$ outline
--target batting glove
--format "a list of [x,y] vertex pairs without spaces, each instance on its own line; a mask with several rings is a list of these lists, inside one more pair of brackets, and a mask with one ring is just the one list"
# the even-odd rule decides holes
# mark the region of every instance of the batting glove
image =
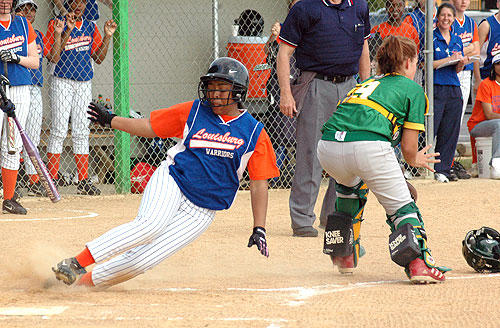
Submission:
[[87,111],[89,115],[88,119],[93,122],[99,124],[103,127],[111,127],[111,122],[113,118],[117,116],[117,115],[106,109],[105,106],[97,103],[91,102],[89,106],[87,107],[91,110]]
[[20,57],[15,53],[9,50],[3,50],[1,51],[0,52],[0,60],[4,62],[10,63],[14,63],[18,64],[20,61]]
[[261,254],[267,257],[269,257],[269,253],[267,245],[266,236],[266,232],[264,228],[262,227],[253,227],[253,232],[249,239],[248,246],[249,247],[256,245]]
[[15,105],[9,100],[5,101],[7,102],[2,102],[2,103],[0,106],[0,107],[4,113],[6,113],[8,117],[14,117],[15,115]]

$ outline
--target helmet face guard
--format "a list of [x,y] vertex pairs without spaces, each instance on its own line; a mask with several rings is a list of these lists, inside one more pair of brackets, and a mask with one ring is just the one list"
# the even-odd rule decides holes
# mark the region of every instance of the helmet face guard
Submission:
[[476,271],[481,273],[500,272],[500,234],[494,229],[487,227],[479,228],[481,229],[469,231],[462,243],[462,252],[465,259],[470,266]]
[[[221,57],[212,62],[207,73],[200,77],[200,81],[198,87],[198,96],[201,101],[207,103],[212,107],[221,107],[237,103],[241,107],[244,101],[245,101],[249,82],[249,75],[245,66],[235,59],[227,57]],[[229,91],[226,103],[221,105],[214,105],[212,101],[216,99],[220,100],[220,98],[213,98],[209,96],[209,92],[213,92],[216,91]],[[230,90],[209,89],[208,84],[212,81],[220,81],[225,82],[231,85]]]

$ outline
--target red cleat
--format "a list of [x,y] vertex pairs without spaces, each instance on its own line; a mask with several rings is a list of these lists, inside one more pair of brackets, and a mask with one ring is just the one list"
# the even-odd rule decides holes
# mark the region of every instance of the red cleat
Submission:
[[337,267],[340,273],[345,274],[352,274],[354,270],[354,254],[349,255],[344,257],[341,257],[330,255],[333,265]]
[[408,266],[407,270],[410,281],[414,284],[440,283],[445,281],[445,276],[441,271],[436,268],[429,268],[425,263],[423,259],[417,258],[411,262]]

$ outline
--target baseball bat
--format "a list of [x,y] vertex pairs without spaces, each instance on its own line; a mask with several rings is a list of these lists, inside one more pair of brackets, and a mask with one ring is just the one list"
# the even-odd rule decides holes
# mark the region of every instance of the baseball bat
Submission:
[[[57,202],[61,199],[58,191],[51,177],[36,148],[32,142],[26,134],[23,128],[15,115],[12,118],[18,129],[25,149],[37,172],[39,176],[42,185],[46,191],[49,197],[52,202]],[[0,94],[5,104],[8,100],[4,90],[0,87]]]
[[[14,122],[9,117],[5,116],[5,119],[7,123],[6,126],[7,140],[8,150],[8,154],[11,155],[15,154],[15,141]],[[5,76],[7,79],[6,81],[8,81],[8,62],[4,62],[4,72]],[[9,84],[8,85],[7,83],[3,85],[5,93],[7,96]]]

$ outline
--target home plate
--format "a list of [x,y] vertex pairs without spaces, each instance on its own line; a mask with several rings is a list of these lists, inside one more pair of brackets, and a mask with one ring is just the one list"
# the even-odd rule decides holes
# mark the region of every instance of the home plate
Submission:
[[66,310],[69,306],[52,306],[50,307],[4,307],[0,308],[0,315],[7,316],[47,316],[60,314]]

